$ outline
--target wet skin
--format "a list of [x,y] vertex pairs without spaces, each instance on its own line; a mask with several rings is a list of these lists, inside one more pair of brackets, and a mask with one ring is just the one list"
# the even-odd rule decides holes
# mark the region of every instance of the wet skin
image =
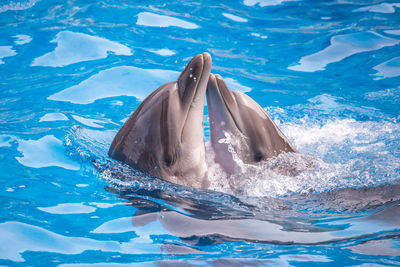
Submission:
[[203,119],[205,95],[211,67],[211,57],[207,52],[194,57],[180,75],[177,81],[164,84],[147,97],[124,124],[115,137],[108,152],[109,156],[164,180],[178,184],[198,188],[207,188],[208,184],[204,140]]

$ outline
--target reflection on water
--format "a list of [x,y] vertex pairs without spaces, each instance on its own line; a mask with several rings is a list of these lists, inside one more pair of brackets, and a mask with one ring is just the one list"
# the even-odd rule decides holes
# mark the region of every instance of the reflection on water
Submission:
[[104,58],[111,52],[117,55],[132,55],[131,49],[119,43],[102,38],[81,33],[67,31],[63,31],[58,33],[52,43],[57,43],[55,50],[37,58],[32,62],[32,66],[40,66],[61,67],[79,62]]
[[138,25],[156,27],[168,27],[172,26],[179,27],[186,29],[195,29],[199,27],[199,26],[193,23],[182,20],[174,17],[156,14],[148,12],[142,12],[138,14],[138,18],[136,24]]
[[248,6],[252,6],[259,5],[260,7],[271,6],[277,5],[281,4],[286,1],[291,1],[289,0],[244,0],[243,3]]
[[18,150],[22,153],[22,157],[16,157],[19,163],[25,166],[36,168],[55,166],[71,170],[79,170],[80,166],[78,163],[70,159],[64,152],[64,147],[61,140],[52,135],[47,135],[37,140],[18,140]]
[[229,19],[230,19],[237,22],[247,22],[248,20],[239,16],[234,15],[229,13],[222,13],[222,15]]
[[395,13],[396,11],[395,7],[400,8],[400,3],[382,3],[380,4],[374,5],[362,7],[362,8],[355,9],[353,12],[360,12],[364,11],[380,13]]
[[32,39],[29,35],[20,34],[16,35],[13,37],[17,39],[14,42],[15,44],[20,45],[27,44],[31,42],[32,40]]
[[390,78],[398,76],[400,76],[400,57],[397,57],[382,63],[378,65],[373,68],[374,70],[379,71],[374,75],[377,76],[378,76],[377,79],[382,78]]
[[44,212],[50,213],[53,214],[75,214],[90,213],[95,212],[96,208],[89,206],[85,205],[82,203],[63,203],[53,207],[38,207],[38,209]]
[[46,114],[40,118],[39,122],[56,121],[63,121],[68,120],[68,117],[62,113],[48,113]]
[[320,70],[324,70],[327,65],[334,62],[338,62],[350,56],[358,53],[377,50],[387,46],[392,46],[400,43],[400,41],[392,38],[385,37],[374,32],[367,31],[369,32],[362,32],[343,35],[338,35],[331,38],[330,42],[330,46],[314,54],[302,57],[299,62],[301,64],[288,67],[288,69],[299,71],[312,72]]
[[2,258],[18,262],[24,262],[24,258],[20,255],[27,251],[35,252],[46,251],[52,253],[57,253],[74,255],[82,253],[85,251],[97,251],[121,253],[137,254],[154,253],[160,252],[160,249],[153,246],[148,242],[135,242],[101,241],[94,239],[82,237],[73,237],[61,235],[47,230],[43,228],[19,222],[8,221],[10,222],[0,223],[0,231],[2,234],[0,238],[3,244],[7,244],[7,246],[1,246],[0,251]]
[[62,91],[48,97],[49,100],[66,101],[79,104],[89,104],[99,99],[124,95],[125,96],[133,96],[141,100],[142,100],[154,90],[163,84],[177,79],[179,72],[175,71],[162,70],[158,69],[144,69],[128,66],[120,66],[101,71],[88,79],[83,81],[77,85],[68,88]]
[[400,30],[386,30],[385,33],[390,34],[396,35],[400,35]]
[[0,46],[0,64],[4,64],[5,63],[2,59],[2,58],[7,57],[13,56],[17,54],[12,48],[12,46]]
[[99,128],[103,128],[104,127],[100,124],[108,123],[107,122],[95,119],[91,119],[82,117],[77,115],[72,115],[73,118],[77,121],[89,127]]
[[350,249],[354,252],[369,255],[382,255],[395,256],[400,257],[400,252],[398,248],[399,248],[400,244],[400,240],[382,239],[384,240],[375,240],[367,241],[364,243],[357,245],[349,247],[347,248]]
[[173,51],[168,49],[151,49],[147,50],[149,51],[156,54],[163,56],[171,56],[177,54]]

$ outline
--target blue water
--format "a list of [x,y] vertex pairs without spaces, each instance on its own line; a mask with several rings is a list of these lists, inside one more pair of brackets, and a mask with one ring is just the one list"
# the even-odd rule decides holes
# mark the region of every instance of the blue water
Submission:
[[[385,266],[400,266],[400,1],[287,1],[283,0],[205,1],[177,1],[1,0],[0,8],[0,265],[43,266],[60,265],[117,266],[124,265],[155,266],[245,266],[359,266],[366,264]],[[208,144],[209,177],[214,183],[208,190],[197,190],[171,184],[155,179],[107,158],[107,151],[113,137],[126,119],[147,95],[163,83],[175,80],[192,56],[207,51],[213,58],[212,72],[222,74],[230,88],[244,91],[265,108],[300,153],[289,157],[281,156],[261,166],[243,166],[243,172],[228,178],[214,161]],[[297,168],[295,177],[278,174],[274,169],[288,163]],[[209,141],[209,129],[205,110],[205,136]]]

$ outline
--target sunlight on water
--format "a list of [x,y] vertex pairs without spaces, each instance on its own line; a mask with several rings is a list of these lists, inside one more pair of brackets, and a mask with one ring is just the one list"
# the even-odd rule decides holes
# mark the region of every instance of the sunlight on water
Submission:
[[13,37],[17,39],[14,42],[15,44],[20,45],[27,44],[31,42],[32,40],[32,39],[29,35],[20,34],[16,35]]
[[22,165],[37,168],[56,166],[67,169],[72,170],[77,170],[80,168],[78,164],[70,159],[64,154],[62,142],[58,139],[52,135],[48,135],[38,140],[18,140],[18,150],[22,153],[23,157],[15,157]]
[[105,121],[101,121],[101,120],[85,118],[77,115],[72,115],[73,118],[77,121],[83,124],[84,125],[91,127],[98,128],[103,128],[103,126],[101,124],[107,123]]
[[69,118],[62,113],[48,113],[46,114],[40,118],[39,122],[56,121],[62,121],[69,120],[67,119]]
[[177,54],[173,51],[168,49],[158,49],[156,50],[152,49],[147,50],[149,51],[156,54],[163,56],[171,56]]
[[398,57],[382,63],[372,68],[377,71],[377,73],[373,75],[378,76],[377,79],[384,78],[390,78],[398,76],[400,76],[400,57]]
[[[75,32],[63,31],[58,33],[52,43],[57,43],[55,50],[33,60],[32,66],[38,66],[61,67],[79,62],[98,59],[107,57],[108,53],[112,52],[118,55],[132,55],[131,50],[127,47],[116,42],[110,41],[106,39]],[[79,46],[79,50],[75,49]]]
[[39,210],[49,213],[54,214],[75,214],[90,213],[95,212],[96,208],[82,204],[83,203],[63,203],[53,207],[38,207]]
[[138,18],[136,24],[139,25],[157,27],[168,27],[172,26],[179,27],[186,29],[195,29],[199,27],[199,26],[193,23],[187,21],[172,17],[163,15],[156,14],[148,12],[142,12],[138,14]]
[[396,7],[400,8],[400,3],[380,3],[382,4],[368,6],[360,8],[353,10],[353,12],[359,12],[364,11],[382,13],[395,13],[396,11]]
[[254,0],[244,0],[244,2],[243,3],[248,6],[252,6],[259,5],[261,7],[277,5],[281,4],[286,1],[290,1],[288,0]]
[[400,43],[400,41],[398,40],[385,37],[373,32],[362,32],[358,33],[333,36],[330,41],[331,45],[323,50],[311,55],[305,56],[301,58],[298,65],[288,67],[288,69],[299,71],[312,72],[320,70],[324,70],[327,65],[334,62],[338,62],[350,56],[358,53],[377,50],[387,46],[392,46]]
[[[98,73],[85,80],[80,83],[48,97],[49,100],[64,101],[80,104],[89,104],[99,99],[124,95],[125,96],[133,96],[141,100],[142,100],[156,88],[167,82],[172,81],[177,79],[179,73],[175,71],[152,69],[143,69],[135,67],[125,66],[121,66],[105,70]],[[134,83],[131,81],[137,81]]]
[[[71,237],[65,236],[51,232],[42,228],[18,222],[8,222],[0,224],[0,232],[9,234],[0,236],[2,243],[7,242],[7,247],[2,246],[1,253],[7,259],[22,263],[24,261],[20,253],[26,251],[46,251],[56,253],[70,254],[72,255],[81,253],[87,250],[97,250],[107,252],[127,252],[135,254],[152,253],[160,251],[149,244],[142,244],[139,246],[134,242],[125,242],[121,243],[116,241],[99,241],[94,239],[79,237]],[[23,246],[24,250],[20,250]]]
[[13,56],[17,54],[12,48],[12,46],[0,46],[0,64],[4,64],[5,62],[1,59],[3,58]]
[[239,16],[234,15],[229,13],[222,13],[222,15],[229,19],[230,19],[237,22],[247,22],[248,20]]

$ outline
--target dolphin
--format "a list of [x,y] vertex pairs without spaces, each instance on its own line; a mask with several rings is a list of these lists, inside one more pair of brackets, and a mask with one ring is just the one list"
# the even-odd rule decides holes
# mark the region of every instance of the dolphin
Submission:
[[266,112],[260,105],[247,95],[239,91],[230,91],[221,76],[217,74],[210,74],[207,90],[207,99],[210,127],[211,144],[215,153],[215,159],[225,170],[229,174],[233,174],[239,171],[239,167],[237,157],[244,163],[253,164],[275,157],[281,153],[286,152],[296,152],[295,148],[278,128]]
[[113,139],[108,155],[146,173],[173,183],[196,188],[207,188],[209,183],[207,176],[207,166],[205,158],[205,148],[203,124],[203,119],[205,95],[211,68],[211,57],[207,52],[194,57],[187,65],[176,81],[167,83],[158,88],[146,98],[132,114]]

